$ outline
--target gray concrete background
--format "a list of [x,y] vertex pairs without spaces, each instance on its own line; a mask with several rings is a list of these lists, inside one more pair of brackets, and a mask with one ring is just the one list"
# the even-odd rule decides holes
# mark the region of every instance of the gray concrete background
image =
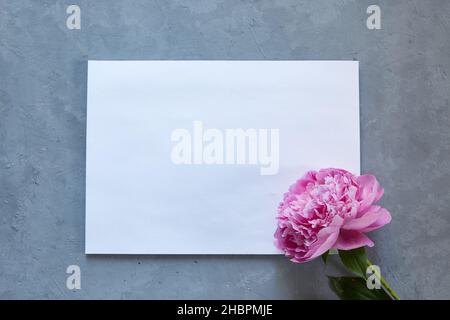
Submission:
[[[334,299],[327,286],[320,260],[297,266],[283,257],[253,256],[84,256],[85,129],[86,121],[86,60],[94,59],[355,59],[360,61],[362,170],[377,176],[387,191],[381,203],[391,211],[394,219],[390,225],[372,234],[377,246],[369,251],[373,259],[382,264],[382,271],[401,298],[450,298],[450,144],[450,83],[450,0],[345,1],[313,0],[218,1],[214,0],[154,1],[133,0],[111,1],[0,1],[0,298],[245,298]],[[66,288],[66,267],[71,264],[79,264],[82,271],[82,290],[72,292]],[[374,2],[382,8],[382,30],[371,31],[366,28],[366,7]],[[82,30],[68,30],[65,25],[67,4],[81,5]]]

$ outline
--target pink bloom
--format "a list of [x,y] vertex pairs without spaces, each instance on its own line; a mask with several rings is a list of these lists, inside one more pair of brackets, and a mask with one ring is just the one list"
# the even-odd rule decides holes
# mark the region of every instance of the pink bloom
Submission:
[[370,175],[356,176],[349,172],[341,169],[328,168],[317,171],[309,171],[289,189],[278,209],[278,227],[275,233],[275,245],[284,252],[294,262],[302,263],[314,259],[332,248],[343,250],[349,250],[365,246],[373,247],[374,243],[364,233],[380,228],[391,221],[390,213],[386,209],[372,204],[380,199],[384,191],[374,176]]

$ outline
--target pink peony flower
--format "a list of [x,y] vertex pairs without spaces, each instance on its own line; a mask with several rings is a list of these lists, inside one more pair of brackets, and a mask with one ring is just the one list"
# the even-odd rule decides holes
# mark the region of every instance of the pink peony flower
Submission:
[[332,248],[343,250],[349,250],[365,246],[373,247],[374,243],[364,233],[380,228],[391,221],[390,213],[386,209],[372,204],[380,199],[384,191],[380,186],[375,177],[371,175],[356,176],[346,170],[330,168],[317,171],[309,171],[289,189],[278,209],[278,227],[275,233],[275,245],[284,252],[294,262],[302,263],[314,259]]

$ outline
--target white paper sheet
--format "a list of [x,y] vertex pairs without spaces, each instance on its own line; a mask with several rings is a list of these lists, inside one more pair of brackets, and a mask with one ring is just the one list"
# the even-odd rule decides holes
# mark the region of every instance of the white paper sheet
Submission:
[[[273,245],[277,207],[288,187],[307,170],[328,167],[345,168],[357,174],[360,170],[358,62],[350,61],[88,61],[88,72],[86,187],[86,254],[278,254]],[[251,137],[243,142],[226,137],[244,133]],[[279,147],[277,166],[276,142]],[[191,154],[187,140],[190,134]]]

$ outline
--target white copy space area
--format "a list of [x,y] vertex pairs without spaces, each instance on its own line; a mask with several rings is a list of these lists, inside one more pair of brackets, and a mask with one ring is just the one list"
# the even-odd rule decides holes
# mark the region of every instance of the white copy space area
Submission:
[[88,74],[86,184],[86,254],[277,254],[273,244],[277,207],[288,187],[307,170],[328,167],[339,167],[360,174],[359,127],[358,62],[348,61],[88,61]]

